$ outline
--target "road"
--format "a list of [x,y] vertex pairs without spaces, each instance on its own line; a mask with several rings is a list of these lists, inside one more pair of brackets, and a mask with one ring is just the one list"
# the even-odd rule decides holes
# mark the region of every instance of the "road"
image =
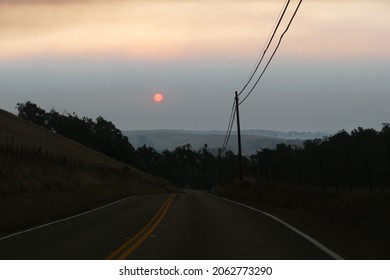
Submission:
[[138,196],[129,198],[100,209],[66,220],[55,223],[6,238],[0,238],[0,259],[48,259],[60,260],[71,259],[75,260],[84,259],[96,260],[101,259],[265,259],[332,259],[332,256],[289,228],[268,216],[248,208],[212,196],[203,191],[187,190],[182,193]]

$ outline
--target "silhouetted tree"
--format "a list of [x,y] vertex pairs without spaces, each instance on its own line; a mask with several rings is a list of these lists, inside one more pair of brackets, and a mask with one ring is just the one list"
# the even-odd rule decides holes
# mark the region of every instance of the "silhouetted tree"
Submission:
[[142,146],[137,148],[135,154],[135,159],[134,163],[137,167],[146,172],[162,175],[163,174],[161,168],[162,155],[161,155],[153,148],[149,146],[149,148],[145,145]]
[[39,107],[35,104],[30,101],[25,102],[27,103],[17,103],[16,109],[18,110],[18,116],[24,119],[36,124],[40,126],[44,126],[47,125],[46,114],[45,110]]

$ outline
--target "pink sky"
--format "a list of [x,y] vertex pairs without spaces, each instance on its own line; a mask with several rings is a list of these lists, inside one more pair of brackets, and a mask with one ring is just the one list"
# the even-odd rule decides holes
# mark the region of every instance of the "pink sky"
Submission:
[[[54,106],[60,113],[64,110],[93,118],[102,115],[122,129],[227,129],[234,90],[240,90],[248,78],[283,6],[285,0],[50,0],[0,0],[0,94],[1,108],[14,112],[16,103],[31,100],[49,111]],[[390,0],[303,0],[300,10],[264,77],[240,110],[243,129],[308,130],[326,130],[353,129],[359,126],[380,128],[382,122],[390,122],[390,78]],[[153,94],[162,91],[166,99],[160,104],[153,102]],[[299,0],[292,0],[286,19],[291,15]],[[286,26],[285,21],[275,39]]]
[[[239,56],[251,57],[258,52],[259,46],[266,40],[284,1],[235,1],[231,0],[201,1],[165,1],[161,0],[149,1],[130,0],[114,1],[38,1],[0,1],[0,58],[12,58],[51,55],[115,56],[142,57],[149,59],[162,59],[182,57],[217,56]],[[390,29],[390,3],[384,0],[364,1],[335,1],[305,0],[289,36],[289,44],[284,47],[281,55],[324,58],[365,56],[390,57],[390,40],[387,35]],[[295,6],[298,1],[292,1],[290,5]]]

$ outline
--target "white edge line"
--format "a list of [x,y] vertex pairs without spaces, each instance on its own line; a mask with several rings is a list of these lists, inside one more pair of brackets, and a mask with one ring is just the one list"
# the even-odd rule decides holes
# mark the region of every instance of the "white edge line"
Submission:
[[211,196],[218,199],[227,201],[247,208],[260,213],[269,217],[284,225],[285,226],[301,236],[313,244],[321,250],[333,258],[337,260],[343,260],[343,258],[313,238],[294,227],[286,222],[268,213],[255,208],[242,203],[241,203],[224,198],[208,193]]
[[112,205],[123,201],[132,198],[136,196],[131,196],[126,198],[125,198],[102,206],[88,211],[65,218],[58,220],[45,224],[35,227],[25,230],[8,235],[0,238],[0,241],[3,240],[22,234],[35,230],[52,225],[58,223],[72,219],[83,215],[88,214],[95,211],[108,207]]

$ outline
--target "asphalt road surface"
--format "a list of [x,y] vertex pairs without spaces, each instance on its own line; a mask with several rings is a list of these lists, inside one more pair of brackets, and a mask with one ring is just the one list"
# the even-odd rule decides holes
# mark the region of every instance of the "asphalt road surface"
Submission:
[[334,259],[328,253],[281,223],[263,214],[243,206],[219,199],[202,191],[188,190],[183,193],[150,195],[132,197],[91,212],[9,237],[0,237],[0,259],[38,259],[59,260],[70,259],[74,260],[85,259],[95,260],[102,259],[263,259],[302,259],[306,260],[317,259]]

